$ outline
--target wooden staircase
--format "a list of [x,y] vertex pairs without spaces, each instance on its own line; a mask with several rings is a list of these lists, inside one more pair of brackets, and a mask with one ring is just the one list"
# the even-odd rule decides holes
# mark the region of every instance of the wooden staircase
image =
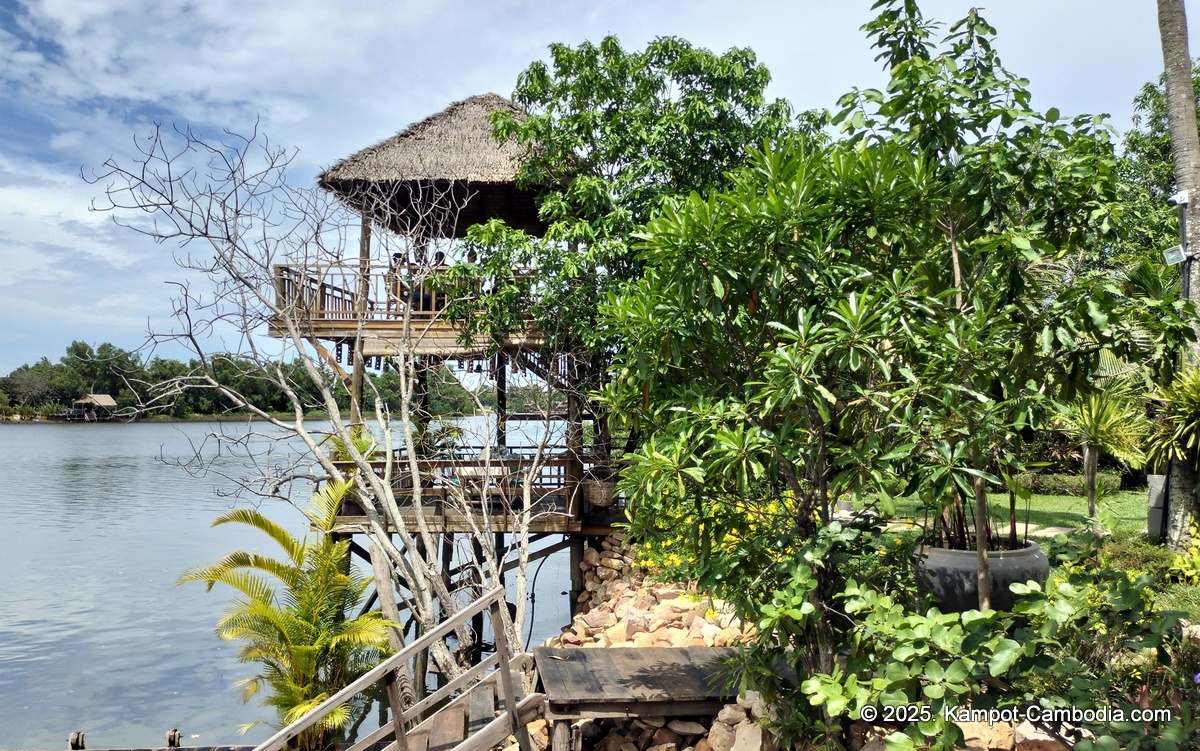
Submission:
[[534,693],[521,697],[520,674],[533,668],[532,656],[524,653],[510,656],[501,621],[501,608],[506,608],[504,588],[498,587],[464,608],[460,612],[374,668],[295,722],[282,729],[254,749],[258,751],[281,751],[293,739],[351,698],[381,680],[391,683],[399,670],[405,669],[413,657],[453,632],[459,626],[486,610],[490,613],[496,645],[495,653],[409,708],[392,706],[392,721],[364,737],[344,751],[365,751],[391,739],[383,751],[484,751],[502,743],[509,735],[515,736],[523,751],[532,751],[524,726],[543,715],[546,703],[544,694]]

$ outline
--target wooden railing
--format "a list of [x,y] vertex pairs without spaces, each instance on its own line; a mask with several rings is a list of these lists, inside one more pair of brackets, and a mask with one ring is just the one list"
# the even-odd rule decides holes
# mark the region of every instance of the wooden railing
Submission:
[[407,709],[393,708],[390,722],[357,742],[345,751],[361,751],[394,735],[394,742],[387,748],[408,751],[410,736],[428,730],[432,716],[410,728],[408,724],[419,720],[425,711],[469,702],[472,689],[498,678],[505,711],[457,747],[463,751],[488,749],[500,743],[510,734],[516,737],[523,751],[530,751],[529,739],[524,729],[525,723],[541,712],[545,697],[541,694],[530,694],[518,702],[519,687],[513,672],[532,669],[532,659],[527,653],[511,657],[500,610],[506,607],[504,587],[497,587],[472,603],[323,702],[302,718],[283,728],[256,747],[253,751],[279,751],[304,731],[314,726],[339,706],[381,680],[389,681],[417,655],[451,634],[454,630],[485,610],[489,612],[495,640],[495,653],[436,691]]
[[[275,265],[274,272],[277,305],[284,309],[295,307],[313,320],[354,320],[360,269],[357,263],[346,262],[334,264],[296,265]],[[446,293],[423,281],[446,267],[373,266],[369,270],[364,320],[396,320],[407,315],[413,321],[430,321],[438,317],[451,300]],[[519,271],[517,277],[527,276],[529,272]]]
[[[543,459],[535,466],[532,458],[476,459],[421,459],[416,462],[425,503],[435,503],[461,495],[461,500],[480,510],[500,498],[508,498],[511,503],[520,500],[528,483],[534,505],[558,495],[562,501],[561,511],[575,519],[579,509],[569,480],[571,460],[565,456]],[[414,487],[411,464],[407,458],[396,458],[391,465],[391,482],[396,491],[396,501],[403,507],[411,503],[411,498],[405,498],[405,489]],[[387,471],[387,461],[373,461],[370,467],[382,479]],[[353,462],[334,462],[343,470],[355,470]]]
[[354,320],[356,296],[353,290],[354,279],[333,271],[336,267],[301,267],[278,265],[274,269],[277,306],[284,309],[295,308],[313,320]]

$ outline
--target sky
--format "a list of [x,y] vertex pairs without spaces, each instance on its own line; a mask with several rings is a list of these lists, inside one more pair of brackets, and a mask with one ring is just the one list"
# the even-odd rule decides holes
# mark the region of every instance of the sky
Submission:
[[[274,143],[298,150],[291,175],[309,185],[324,167],[466,97],[488,91],[510,96],[520,72],[556,42],[572,45],[614,34],[631,50],[659,36],[676,36],[716,51],[749,46],[774,75],[768,94],[789,100],[795,109],[830,108],[851,88],[882,87],[887,80],[860,27],[872,17],[871,0],[753,0],[721,1],[499,0],[471,2],[391,0],[0,0],[0,375],[45,356],[56,362],[73,339],[137,349],[150,331],[170,327],[172,281],[183,278],[171,253],[89,208],[102,190],[80,177],[111,157],[129,163],[137,137],[156,124],[246,132],[257,125]],[[920,5],[928,17],[951,23],[976,4],[998,31],[997,48],[1008,68],[1031,81],[1034,108],[1057,107],[1064,115],[1107,113],[1120,133],[1130,128],[1133,96],[1163,69],[1154,3],[1149,0],[993,0],[992,4],[926,0]],[[1190,25],[1193,52],[1197,46],[1197,10]]]

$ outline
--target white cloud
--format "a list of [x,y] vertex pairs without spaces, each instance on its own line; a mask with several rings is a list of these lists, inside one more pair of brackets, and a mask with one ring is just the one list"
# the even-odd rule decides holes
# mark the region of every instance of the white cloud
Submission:
[[[166,316],[169,293],[159,282],[174,275],[167,252],[86,208],[101,189],[79,180],[77,169],[97,166],[112,154],[124,162],[134,153],[132,136],[156,122],[248,131],[258,118],[275,143],[301,149],[294,173],[307,185],[317,170],[457,100],[483,91],[511,92],[518,74],[552,42],[573,44],[615,33],[632,49],[659,35],[679,36],[719,51],[748,45],[774,73],[773,95],[789,98],[798,108],[829,107],[852,86],[879,86],[885,81],[859,26],[871,17],[870,4],[813,0],[710,0],[660,3],[510,0],[474,2],[364,0],[360,2],[207,0],[19,0],[0,32],[0,304],[0,373],[30,358],[31,346],[53,355],[62,336],[94,340],[124,331],[130,347],[141,335],[147,316]],[[1153,6],[1114,0],[1007,0],[984,12],[1000,31],[998,48],[1009,67],[1031,79],[1037,106],[1058,105],[1065,113],[1112,112],[1119,127],[1127,125],[1133,95],[1162,68]],[[926,14],[948,22],[962,16],[972,0],[923,0]],[[26,332],[47,332],[42,345]]]

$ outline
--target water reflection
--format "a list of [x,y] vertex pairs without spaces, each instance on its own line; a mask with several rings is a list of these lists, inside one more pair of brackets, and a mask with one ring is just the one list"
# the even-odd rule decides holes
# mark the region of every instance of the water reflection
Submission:
[[[0,425],[0,476],[4,481],[6,522],[0,526],[0,748],[63,748],[70,731],[84,730],[89,748],[159,746],[167,729],[180,728],[186,745],[244,744],[263,740],[271,731],[265,727],[241,737],[239,725],[273,717],[261,707],[241,704],[230,686],[253,671],[236,660],[236,646],[218,641],[211,629],[228,602],[228,592],[205,593],[203,585],[173,587],[180,571],[213,560],[235,548],[275,555],[266,537],[239,524],[210,528],[211,519],[234,505],[252,503],[227,496],[235,488],[212,472],[199,479],[161,459],[187,458],[210,429],[206,424]],[[545,639],[566,621],[566,560],[561,554],[548,562],[539,578],[535,641]],[[301,534],[308,527],[300,513],[281,502],[267,505],[270,517]],[[247,468],[246,459],[226,453],[218,459],[218,468],[234,475]],[[286,445],[255,437],[252,444],[285,452]],[[237,425],[222,428],[236,435]]]

